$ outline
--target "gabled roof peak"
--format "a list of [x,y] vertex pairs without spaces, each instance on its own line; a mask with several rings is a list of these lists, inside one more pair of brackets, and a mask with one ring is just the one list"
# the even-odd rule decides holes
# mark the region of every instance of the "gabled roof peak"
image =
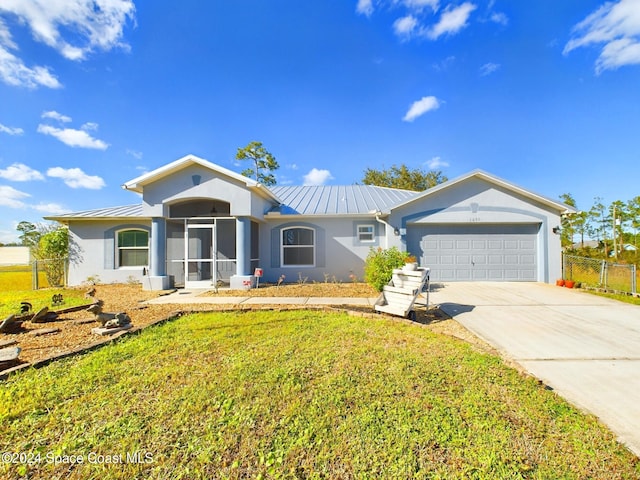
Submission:
[[259,185],[256,181],[192,154],[189,154],[172,162],[142,175],[129,181],[121,186],[125,189],[142,193],[144,186],[170,175],[191,165],[196,164],[246,184],[247,187],[256,187]]

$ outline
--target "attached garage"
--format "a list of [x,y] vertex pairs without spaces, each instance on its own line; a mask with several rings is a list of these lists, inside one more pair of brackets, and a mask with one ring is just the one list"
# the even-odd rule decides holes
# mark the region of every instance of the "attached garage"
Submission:
[[421,264],[431,267],[431,281],[537,281],[538,264],[537,239],[540,226],[536,224],[515,224],[513,225],[434,225],[424,226],[408,225],[407,230],[407,250],[416,256]]
[[431,268],[431,281],[447,282],[454,281],[527,281],[551,283],[561,276],[561,249],[559,233],[563,215],[574,211],[568,206],[478,170],[431,188],[413,198],[391,208],[386,222],[394,232],[397,242],[389,243],[416,256],[421,266]]

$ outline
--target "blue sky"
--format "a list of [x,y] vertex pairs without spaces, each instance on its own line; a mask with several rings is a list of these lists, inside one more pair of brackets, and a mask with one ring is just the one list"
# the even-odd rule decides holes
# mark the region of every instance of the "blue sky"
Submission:
[[498,0],[311,0],[139,1],[123,0],[0,0],[0,243],[16,240],[15,226],[21,221],[41,222],[44,215],[137,203],[140,198],[120,188],[125,181],[191,153],[238,172],[249,166],[236,163],[235,152],[252,140],[261,141],[279,162],[278,184],[352,184],[360,181],[366,168],[386,168],[404,163],[412,168],[438,169],[451,179],[478,168],[553,199],[569,191],[582,209],[590,208],[596,195],[606,203],[637,197],[640,159],[640,0],[597,1],[587,0],[540,0],[533,2]]

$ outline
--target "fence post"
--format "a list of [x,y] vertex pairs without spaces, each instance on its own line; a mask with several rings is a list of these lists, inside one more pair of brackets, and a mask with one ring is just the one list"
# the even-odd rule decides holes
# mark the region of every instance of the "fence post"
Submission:
[[636,293],[636,266],[635,264],[631,264],[631,276],[632,274],[631,283],[631,292],[634,296]]
[[38,278],[38,271],[37,260],[32,261],[32,290],[37,290],[39,289]]

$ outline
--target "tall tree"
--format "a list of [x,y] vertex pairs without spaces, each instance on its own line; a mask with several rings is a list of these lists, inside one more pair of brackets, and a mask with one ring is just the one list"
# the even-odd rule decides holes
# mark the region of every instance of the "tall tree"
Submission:
[[363,184],[417,191],[422,191],[449,180],[439,171],[426,171],[419,168],[414,169],[410,169],[404,164],[399,166],[393,165],[391,168],[378,170],[370,168],[366,168],[362,182]]
[[[561,247],[572,247],[574,242],[574,237],[576,230],[574,226],[574,215],[569,214],[562,217],[561,224],[562,229],[561,232]],[[560,199],[567,205],[576,208],[576,201],[570,193],[566,193],[561,195],[560,194]]]
[[273,155],[267,151],[261,142],[253,141],[243,148],[238,148],[236,156],[236,160],[251,160],[254,164],[253,168],[248,168],[242,171],[241,174],[248,177],[254,177],[259,182],[267,186],[271,186],[276,184],[276,180],[274,172],[280,167]]
[[32,248],[36,246],[41,235],[41,232],[39,232],[37,226],[30,222],[26,221],[22,221],[17,225],[16,230],[22,234],[18,235],[22,245]]
[[604,245],[605,256],[608,256],[609,248],[607,241],[607,230],[610,220],[609,216],[607,214],[607,210],[605,206],[602,202],[602,197],[594,197],[594,204],[589,211],[589,232],[590,236],[594,237]]
[[634,231],[634,246],[638,247],[637,240],[638,231],[640,228],[640,196],[637,196],[627,202],[627,209],[629,213],[630,221],[630,225]]

